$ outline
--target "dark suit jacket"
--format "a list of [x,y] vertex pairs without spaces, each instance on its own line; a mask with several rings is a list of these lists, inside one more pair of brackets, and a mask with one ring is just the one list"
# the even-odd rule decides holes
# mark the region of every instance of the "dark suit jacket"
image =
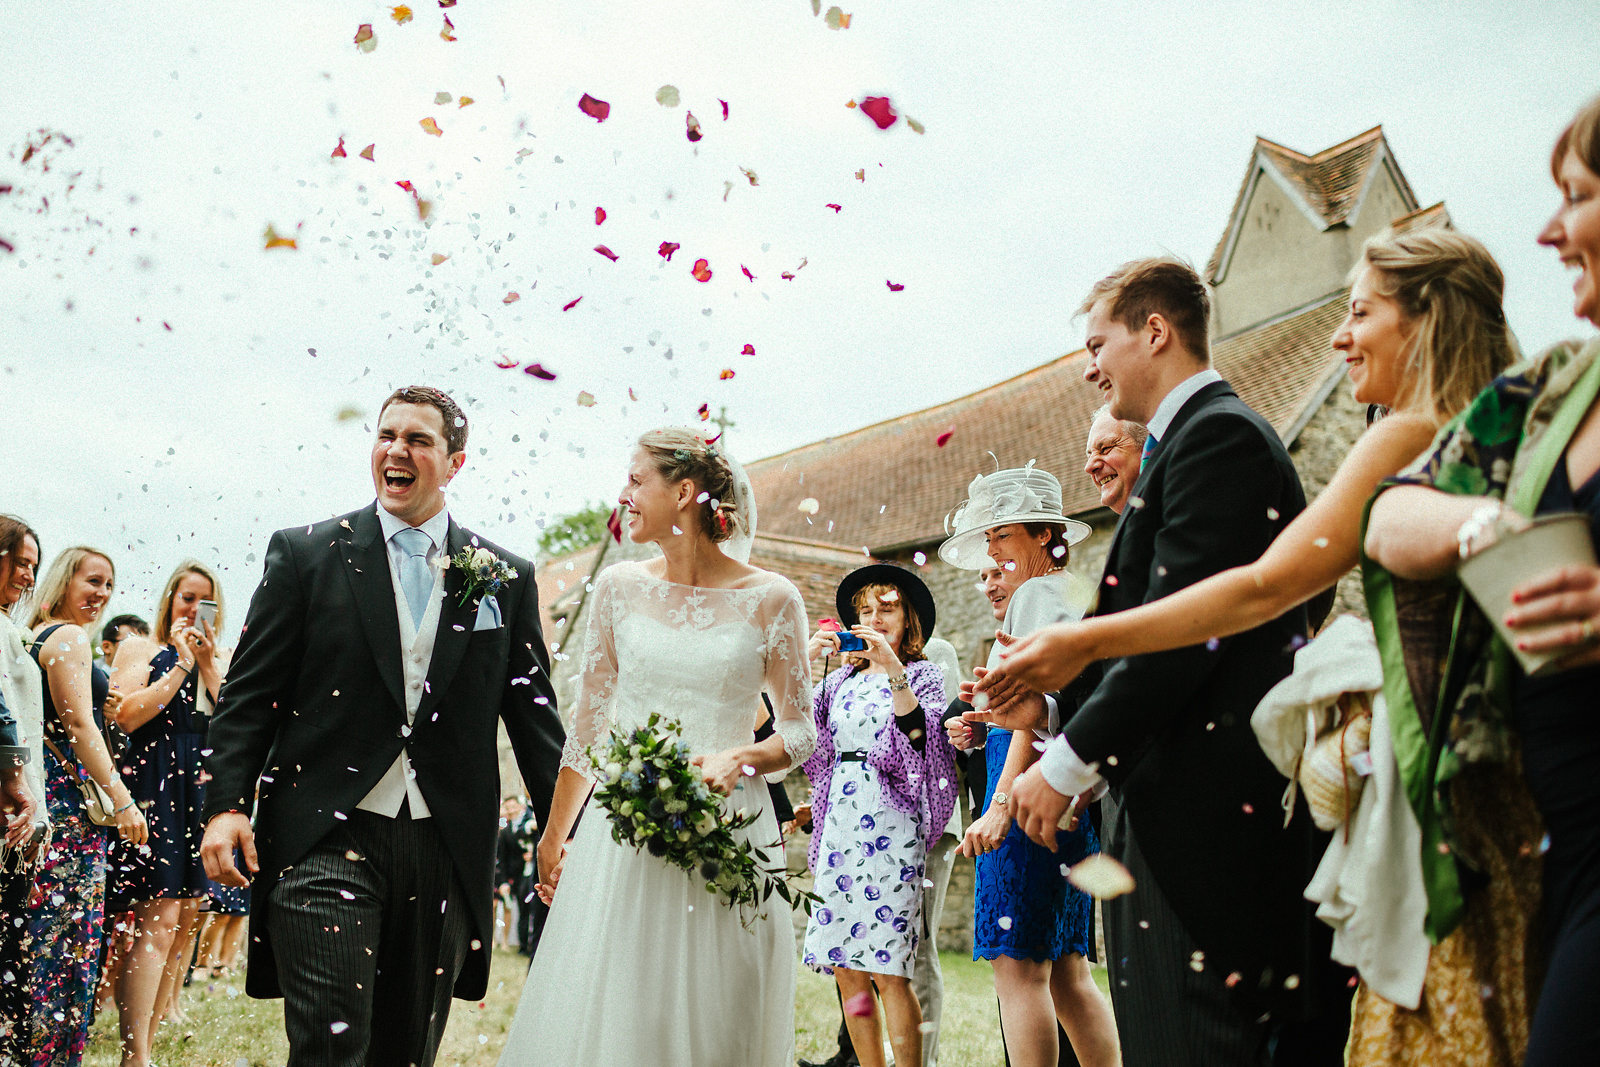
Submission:
[[[1280,802],[1287,783],[1262,753],[1249,723],[1261,696],[1291,670],[1293,651],[1307,633],[1306,613],[1297,608],[1274,621],[1217,643],[1109,661],[1058,696],[1064,710],[1077,706],[1063,730],[1074,751],[1119,788],[1133,831],[1166,899],[1206,955],[1205,967],[1240,973],[1237,989],[1273,1008],[1304,1010],[1305,996],[1284,990],[1285,979],[1307,977],[1312,912],[1301,895],[1314,866],[1313,828],[1304,807],[1286,830]],[[1157,599],[1225,569],[1255,561],[1306,504],[1298,476],[1277,434],[1223,382],[1207,385],[1181,408],[1136,483],[1109,550],[1095,614],[1108,614]]]
[[400,636],[394,591],[375,504],[351,514],[274,534],[267,549],[264,576],[254,596],[210,729],[205,818],[226,810],[253,812],[261,870],[254,883],[247,992],[256,997],[280,996],[265,916],[276,881],[361,802],[405,747],[467,899],[478,948],[471,952],[453,991],[457,997],[477,999],[486,991],[492,928],[492,885],[499,800],[497,723],[504,723],[540,824],[548,814],[564,736],[556,707],[530,563],[450,522],[446,550],[451,556],[469,544],[488,548],[519,572],[497,595],[504,626],[474,633],[477,597],[458,604],[465,580],[458,568],[449,568],[427,686],[408,739],[405,735]]

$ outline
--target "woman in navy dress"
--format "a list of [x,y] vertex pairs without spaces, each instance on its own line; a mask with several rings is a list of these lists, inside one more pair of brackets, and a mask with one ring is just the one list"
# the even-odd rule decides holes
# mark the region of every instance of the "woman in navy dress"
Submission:
[[[118,848],[112,858],[112,896],[135,914],[135,946],[125,957],[116,990],[125,1067],[146,1067],[155,1026],[174,1008],[198,922],[198,910],[209,888],[199,854],[204,794],[201,758],[209,716],[221,687],[225,662],[216,649],[216,636],[223,623],[221,585],[209,567],[189,559],[174,569],[158,603],[154,639],[128,638],[119,650],[113,682],[125,695],[117,718],[130,740],[123,772],[151,823],[148,849]],[[215,624],[196,617],[202,601],[217,602]]]
[[[987,780],[983,793],[984,813],[969,826],[961,851],[976,858],[974,959],[988,959],[993,967],[1006,1051],[1013,1067],[1042,1067],[1058,1063],[1063,1031],[1082,1065],[1096,1067],[1121,1063],[1113,1012],[1094,982],[1087,962],[1093,938],[1091,899],[1064,878],[1064,869],[1101,850],[1091,819],[1058,834],[1056,853],[1030,842],[1006,809],[1009,785],[1039,757],[1029,738],[1015,740],[1007,730],[989,729],[984,743]],[[1066,570],[1070,545],[1088,535],[1089,528],[1062,515],[1059,481],[1031,464],[974,479],[967,503],[951,519],[956,532],[940,548],[941,559],[958,567],[985,572],[985,588],[1006,633],[1017,637],[1059,621],[1081,618],[1091,591]],[[960,747],[973,747],[970,729],[955,718],[951,732]],[[991,651],[988,667],[997,665],[998,645]]]

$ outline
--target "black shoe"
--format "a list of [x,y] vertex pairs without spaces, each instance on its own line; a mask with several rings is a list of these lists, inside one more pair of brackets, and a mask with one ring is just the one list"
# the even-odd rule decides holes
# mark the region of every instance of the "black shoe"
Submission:
[[797,1060],[798,1067],[860,1067],[859,1062],[853,1055],[842,1051],[836,1052],[833,1057],[823,1061],[810,1061],[802,1059]]

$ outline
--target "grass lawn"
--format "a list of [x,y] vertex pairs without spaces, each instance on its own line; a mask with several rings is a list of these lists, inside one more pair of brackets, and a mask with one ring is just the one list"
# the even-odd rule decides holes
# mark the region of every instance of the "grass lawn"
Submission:
[[[287,1049],[282,1030],[281,1001],[254,1001],[243,995],[241,976],[191,986],[183,996],[188,1022],[167,1024],[157,1040],[153,1058],[158,1067],[278,1067],[285,1062]],[[952,1067],[998,1067],[1002,1062],[990,967],[955,953],[943,953],[942,963],[946,984],[941,1060]],[[444,1067],[494,1067],[523,984],[527,961],[512,952],[495,953],[489,994],[483,1003],[455,1001],[437,1062]],[[798,1056],[820,1059],[832,1054],[839,1017],[832,979],[799,968],[796,1016]],[[97,1021],[85,1063],[93,1067],[115,1067],[119,1062],[114,1008]],[[1104,970],[1096,969],[1097,980],[1105,987]]]

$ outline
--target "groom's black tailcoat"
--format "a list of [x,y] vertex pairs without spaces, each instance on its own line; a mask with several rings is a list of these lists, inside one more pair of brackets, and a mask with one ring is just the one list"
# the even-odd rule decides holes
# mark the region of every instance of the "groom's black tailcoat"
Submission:
[[263,579],[254,596],[208,737],[206,818],[227,810],[254,812],[260,871],[253,883],[247,993],[258,998],[281,996],[266,916],[277,879],[352,813],[405,748],[468,905],[475,943],[455,983],[454,996],[476,1000],[486,992],[491,943],[494,854],[500,801],[496,723],[504,723],[540,826],[547,817],[563,742],[530,562],[474,536],[451,520],[444,551],[452,556],[466,546],[487,548],[519,572],[496,593],[504,625],[474,632],[479,597],[461,598],[466,578],[454,565],[446,573],[437,636],[421,702],[410,730],[406,730],[399,623],[384,539],[374,505],[341,517],[273,534],[267,549]]
[[[1163,896],[1205,957],[1196,964],[1227,977],[1251,1016],[1270,1010],[1278,1021],[1305,1015],[1314,956],[1311,910],[1302,895],[1325,837],[1317,836],[1303,805],[1286,829],[1281,803],[1287,783],[1263,754],[1249,721],[1262,696],[1291,670],[1294,650],[1307,633],[1306,612],[1298,608],[1249,631],[1207,644],[1109,661],[1058,696],[1064,710],[1078,704],[1063,730],[1074,751],[1118,789],[1136,840]],[[1109,550],[1095,614],[1106,615],[1158,599],[1220,571],[1255,561],[1306,504],[1299,478],[1277,434],[1223,382],[1208,385],[1182,406],[1136,483]]]

